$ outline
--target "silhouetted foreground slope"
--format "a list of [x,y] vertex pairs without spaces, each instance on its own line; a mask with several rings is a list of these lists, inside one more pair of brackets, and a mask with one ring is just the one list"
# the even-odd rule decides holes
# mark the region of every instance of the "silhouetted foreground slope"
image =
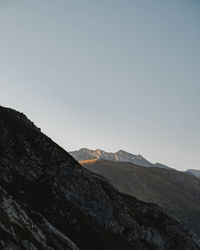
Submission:
[[0,249],[63,249],[130,249],[189,250],[199,249],[199,239],[178,222],[167,215],[158,206],[139,201],[127,195],[122,195],[102,177],[95,175],[83,168],[65,151],[46,136],[23,115],[13,110],[0,107],[0,233]]
[[139,166],[129,163],[114,162],[102,160],[87,160],[80,163],[85,167],[95,173],[100,174],[107,178],[112,184],[122,192],[129,194],[147,202],[154,202],[164,207],[167,212],[181,220],[188,225],[188,227],[192,228],[194,232],[200,236],[200,180],[194,176],[178,171],[172,169],[150,168]]

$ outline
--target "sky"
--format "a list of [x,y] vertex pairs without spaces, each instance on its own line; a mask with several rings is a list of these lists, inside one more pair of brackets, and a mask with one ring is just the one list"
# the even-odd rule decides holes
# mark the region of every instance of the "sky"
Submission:
[[12,108],[23,112],[46,134],[68,151],[75,150],[85,147],[93,149],[99,148],[111,152],[121,149],[136,154],[141,154],[151,162],[159,162],[180,170],[192,169],[200,169],[200,0],[89,0],[0,0],[0,105]]

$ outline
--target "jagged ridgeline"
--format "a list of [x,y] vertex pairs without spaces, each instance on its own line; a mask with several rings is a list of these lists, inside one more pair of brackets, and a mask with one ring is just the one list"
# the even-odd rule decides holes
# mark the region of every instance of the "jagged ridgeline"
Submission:
[[200,240],[184,226],[163,212],[159,206],[142,202],[130,196],[122,194],[107,182],[103,177],[94,174],[83,168],[65,151],[44,134],[30,121],[22,113],[6,108],[0,107],[0,249],[63,249],[130,249],[143,250],[147,249],[170,250],[195,250],[200,249]]

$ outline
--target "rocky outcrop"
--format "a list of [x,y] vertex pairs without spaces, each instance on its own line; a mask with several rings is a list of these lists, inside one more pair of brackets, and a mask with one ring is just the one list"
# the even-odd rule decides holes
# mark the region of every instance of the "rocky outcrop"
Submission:
[[0,107],[0,207],[0,248],[5,249],[84,249],[134,249],[143,250],[147,249],[180,250],[195,250],[200,249],[200,243],[198,238],[180,223],[164,213],[159,206],[142,202],[130,196],[122,194],[108,183],[106,179],[83,168],[64,150],[46,136],[31,122],[22,114],[10,109]]

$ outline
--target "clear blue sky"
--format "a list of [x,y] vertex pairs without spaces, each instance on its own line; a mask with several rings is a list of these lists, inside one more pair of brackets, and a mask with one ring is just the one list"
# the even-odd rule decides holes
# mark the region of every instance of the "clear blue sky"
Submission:
[[163,163],[181,170],[192,168],[200,169],[200,0],[194,0],[76,0],[0,0],[0,104],[22,111],[40,127],[47,134],[68,151],[78,149],[82,147],[99,148],[109,151],[114,151],[122,149],[136,154],[140,153],[150,161]]

